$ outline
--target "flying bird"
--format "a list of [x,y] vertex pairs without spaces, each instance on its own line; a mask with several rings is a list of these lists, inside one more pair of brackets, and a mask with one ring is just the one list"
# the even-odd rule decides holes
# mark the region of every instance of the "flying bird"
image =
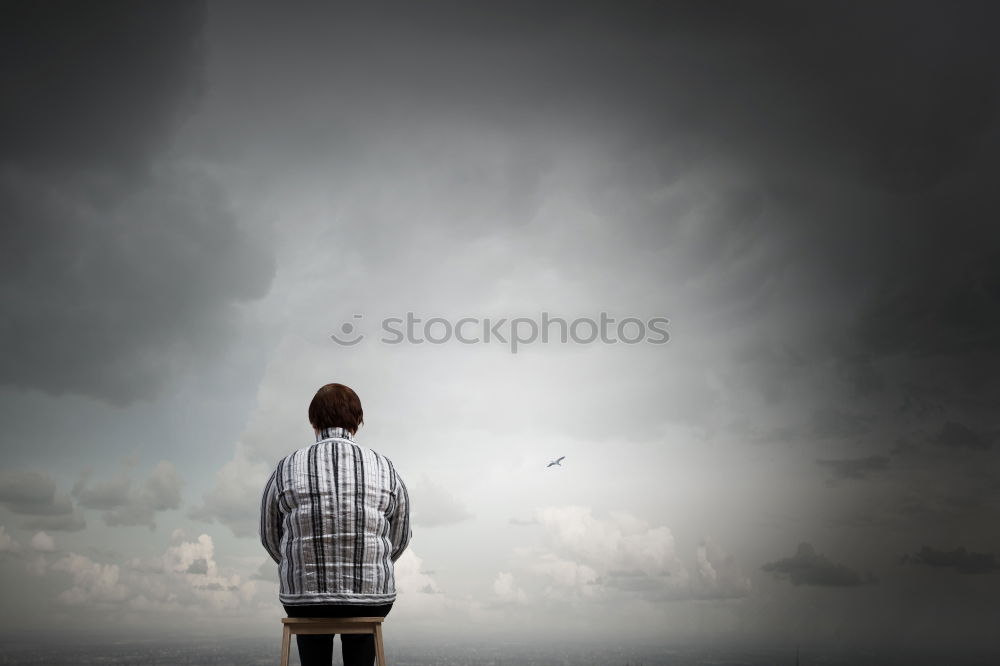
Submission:
[[551,462],[547,465],[547,467],[556,466],[561,466],[561,462],[565,457],[566,456],[562,456],[557,459]]

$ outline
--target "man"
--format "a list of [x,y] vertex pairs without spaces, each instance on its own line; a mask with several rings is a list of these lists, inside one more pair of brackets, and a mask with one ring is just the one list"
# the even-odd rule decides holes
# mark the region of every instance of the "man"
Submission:
[[[289,617],[386,616],[395,600],[394,562],[401,556],[412,536],[409,519],[409,499],[405,485],[388,458],[353,441],[364,415],[357,394],[347,386],[331,383],[319,388],[307,411],[317,442],[300,449],[282,459],[268,480],[262,494],[259,532],[262,544],[279,567],[279,598]],[[328,666],[332,663],[333,635],[296,635],[302,666]],[[374,636],[347,634],[341,636],[344,666],[372,666],[375,657]]]

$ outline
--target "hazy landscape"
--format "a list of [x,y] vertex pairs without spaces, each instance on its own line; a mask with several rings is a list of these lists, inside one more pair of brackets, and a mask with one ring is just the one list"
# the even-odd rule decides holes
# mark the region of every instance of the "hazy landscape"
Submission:
[[[455,643],[436,646],[387,644],[387,660],[394,666],[753,666],[796,665],[796,646],[771,647],[680,645],[599,647],[583,645],[465,644]],[[6,642],[0,649],[0,665],[40,664],[59,666],[66,664],[90,664],[251,666],[271,665],[278,662],[279,640],[259,639],[243,640],[96,643],[41,646],[37,644]],[[920,650],[878,648],[860,649],[843,646],[801,647],[798,663],[804,666],[925,665],[984,666],[997,663],[997,654],[959,654]],[[334,664],[339,664],[339,647],[336,643]],[[299,664],[293,646],[292,663]]]

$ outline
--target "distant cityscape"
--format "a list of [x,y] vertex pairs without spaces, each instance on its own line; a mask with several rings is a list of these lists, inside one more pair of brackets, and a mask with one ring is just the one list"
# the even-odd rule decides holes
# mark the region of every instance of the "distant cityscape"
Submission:
[[[387,661],[393,666],[728,666],[859,666],[992,666],[1000,662],[996,656],[962,656],[925,653],[899,654],[842,650],[811,653],[801,649],[797,656],[795,646],[780,649],[666,646],[659,648],[620,647],[600,649],[581,646],[532,646],[516,645],[484,647],[453,645],[436,647],[387,645]],[[278,662],[278,643],[273,640],[255,639],[244,641],[202,641],[163,643],[138,643],[43,646],[5,642],[0,645],[0,666],[33,665],[56,666],[86,664],[142,666],[272,666]],[[340,664],[339,641],[335,646],[334,664]],[[292,664],[299,664],[293,647]]]

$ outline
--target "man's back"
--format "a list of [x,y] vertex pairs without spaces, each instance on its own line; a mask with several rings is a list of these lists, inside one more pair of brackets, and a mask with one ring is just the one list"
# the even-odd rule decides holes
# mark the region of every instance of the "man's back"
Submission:
[[316,443],[293,452],[280,461],[266,484],[262,498],[260,532],[262,544],[279,566],[280,602],[291,605],[313,603],[354,604],[384,604],[396,600],[393,563],[404,551],[410,539],[409,500],[405,485],[388,458],[354,442],[349,432],[342,428],[327,428],[319,432]]

